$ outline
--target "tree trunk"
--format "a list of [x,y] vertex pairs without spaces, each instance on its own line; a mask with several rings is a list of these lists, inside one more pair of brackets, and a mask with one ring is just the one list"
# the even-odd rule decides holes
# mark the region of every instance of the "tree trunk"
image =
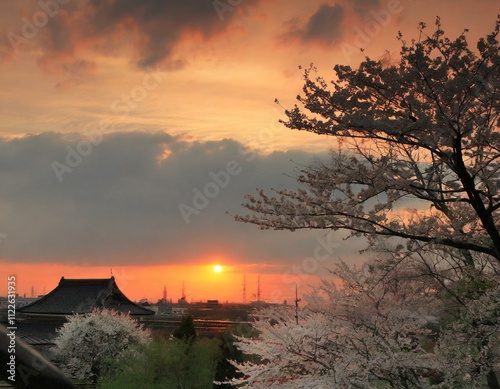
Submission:
[[498,380],[498,378],[496,374],[493,370],[490,370],[487,375],[487,382],[488,388],[493,389],[500,389],[500,384]]

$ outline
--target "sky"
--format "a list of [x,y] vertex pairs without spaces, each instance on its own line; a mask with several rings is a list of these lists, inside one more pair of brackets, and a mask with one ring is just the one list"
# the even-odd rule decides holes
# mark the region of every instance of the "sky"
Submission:
[[[191,0],[3,0],[0,16],[0,295],[6,295],[8,276],[15,275],[19,295],[45,294],[54,288],[61,278],[116,278],[119,287],[132,299],[159,300],[165,285],[169,298],[179,299],[184,285],[188,301],[218,300],[229,301],[256,300],[259,282],[262,300],[277,302],[293,300],[296,283],[303,294],[339,259],[354,264],[366,259],[358,251],[365,247],[362,240],[344,240],[345,233],[328,231],[261,231],[255,226],[235,222],[233,215],[245,214],[244,195],[261,190],[298,188],[294,178],[298,169],[327,158],[335,143],[331,138],[287,129],[279,121],[301,92],[302,70],[312,63],[326,80],[334,79],[334,64],[357,66],[363,58],[360,48],[371,58],[397,61],[400,45],[396,37],[400,30],[407,41],[419,38],[418,23],[426,21],[431,32],[437,15],[449,37],[457,37],[467,27],[470,44],[492,31],[499,10],[496,0],[339,0],[335,1]],[[224,266],[220,274],[212,271],[215,264]]]

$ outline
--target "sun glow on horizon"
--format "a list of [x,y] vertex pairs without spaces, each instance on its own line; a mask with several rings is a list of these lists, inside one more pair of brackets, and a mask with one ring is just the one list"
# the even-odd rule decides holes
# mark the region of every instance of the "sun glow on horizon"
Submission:
[[213,269],[215,273],[221,273],[223,269],[224,268],[220,265],[215,265]]
[[[112,271],[116,282],[121,291],[132,301],[139,301],[144,298],[153,304],[162,298],[163,290],[167,288],[167,298],[176,301],[184,294],[190,302],[202,302],[212,299],[233,303],[250,302],[260,288],[262,301],[281,303],[285,300],[292,301],[295,297],[295,283],[283,276],[288,268],[282,269],[274,265],[234,264],[227,260],[223,266],[221,262],[211,261],[189,266],[180,264],[158,265],[134,265],[122,266],[114,265]],[[90,266],[53,263],[48,264],[18,263],[10,263],[0,260],[0,278],[6,278],[12,275],[16,276],[16,292],[20,297],[35,297],[47,294],[57,287],[61,277],[72,279],[103,279],[111,277],[109,266]],[[0,296],[7,296],[7,283],[0,283]],[[220,266],[220,273],[215,268]],[[242,293],[245,288],[246,296]],[[269,272],[263,270],[273,270]]]

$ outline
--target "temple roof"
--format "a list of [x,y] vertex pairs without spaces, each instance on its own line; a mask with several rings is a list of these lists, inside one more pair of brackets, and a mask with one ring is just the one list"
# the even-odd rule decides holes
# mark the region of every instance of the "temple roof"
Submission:
[[67,315],[77,313],[81,314],[85,313],[89,313],[95,308],[101,309],[105,308],[114,310],[132,315],[151,315],[155,312],[136,304],[130,300],[121,292],[116,283],[114,277],[107,279],[66,279],[62,277],[57,287],[53,290],[43,297],[17,310],[23,313],[46,314],[63,314]]

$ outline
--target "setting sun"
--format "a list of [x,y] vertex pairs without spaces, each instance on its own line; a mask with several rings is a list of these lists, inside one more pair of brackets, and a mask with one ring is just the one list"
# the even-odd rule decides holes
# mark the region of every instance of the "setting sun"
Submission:
[[214,272],[218,273],[222,272],[222,266],[220,265],[215,265],[214,268]]

